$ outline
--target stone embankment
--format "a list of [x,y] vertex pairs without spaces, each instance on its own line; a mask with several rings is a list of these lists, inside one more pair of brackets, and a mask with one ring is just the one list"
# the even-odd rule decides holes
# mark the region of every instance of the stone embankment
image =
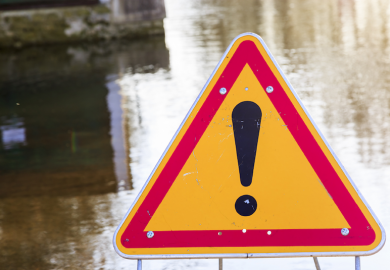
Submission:
[[0,11],[0,47],[14,47],[18,48],[30,45],[76,42],[127,38],[133,38],[160,34],[164,34],[163,21],[165,17],[165,11],[164,0],[112,0],[107,2],[89,6],[46,8],[24,10],[6,11]]

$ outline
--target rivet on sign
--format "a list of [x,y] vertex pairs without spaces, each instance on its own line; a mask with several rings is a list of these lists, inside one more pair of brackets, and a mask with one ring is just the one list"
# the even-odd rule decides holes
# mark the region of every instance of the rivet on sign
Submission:
[[242,232],[245,233],[246,233],[246,229],[243,229]]
[[268,86],[266,89],[267,93],[272,93],[274,89],[273,88],[272,86]]
[[126,242],[129,242],[129,239],[126,239]]
[[248,91],[248,87],[246,87],[245,90]]
[[219,91],[221,95],[227,94],[225,93],[227,92],[226,88],[221,88]]
[[222,235],[222,232],[218,232],[218,235]]
[[270,235],[271,235],[271,231],[268,231],[267,234]]
[[341,229],[341,234],[345,236],[347,236],[349,233],[349,229],[345,228]]
[[152,238],[154,236],[154,232],[153,231],[149,231],[148,233],[147,231],[147,236],[148,238]]

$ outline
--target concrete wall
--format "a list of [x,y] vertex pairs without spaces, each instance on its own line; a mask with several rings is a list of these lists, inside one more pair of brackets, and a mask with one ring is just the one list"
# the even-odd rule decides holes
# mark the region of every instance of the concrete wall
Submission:
[[165,9],[164,0],[112,0],[111,3],[112,17],[112,21],[118,23],[128,22],[145,21],[152,21],[157,19],[161,19],[165,18]]
[[0,47],[20,47],[31,45],[85,41],[90,41],[103,39],[124,38],[132,38],[160,34],[164,34],[163,21],[165,14],[164,0],[112,0],[100,5],[28,10],[18,11],[6,11],[0,12]]

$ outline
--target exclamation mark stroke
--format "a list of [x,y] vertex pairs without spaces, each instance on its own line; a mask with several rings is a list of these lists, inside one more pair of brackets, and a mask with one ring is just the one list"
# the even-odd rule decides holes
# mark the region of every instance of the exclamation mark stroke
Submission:
[[[236,148],[241,184],[245,187],[249,187],[252,183],[253,173],[256,155],[259,134],[262,114],[260,107],[256,103],[249,101],[244,101],[235,106],[232,113],[233,126]],[[242,195],[237,200],[235,204],[235,208],[238,214],[242,216],[250,216],[257,210],[257,203],[254,197],[250,195]]]

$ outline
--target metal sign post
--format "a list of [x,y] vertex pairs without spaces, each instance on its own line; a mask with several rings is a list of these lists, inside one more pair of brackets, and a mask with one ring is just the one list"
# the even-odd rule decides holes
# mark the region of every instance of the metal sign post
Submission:
[[361,257],[357,256],[355,258],[355,270],[361,270],[360,262],[360,258]]
[[[360,258],[359,256],[355,256],[355,270],[361,270],[360,263]],[[321,270],[318,259],[317,257],[313,257],[314,262],[315,264],[316,270]],[[138,259],[140,260],[137,260],[137,270],[142,270],[142,260]],[[223,260],[221,257],[219,260],[218,258],[219,266],[219,270],[223,270]]]
[[[355,270],[361,270],[360,263],[360,256],[355,256]],[[313,257],[316,269],[317,270],[321,270],[318,260],[318,258],[317,257]]]
[[318,260],[318,258],[317,257],[313,257],[313,259],[315,264],[316,270],[321,270]]

